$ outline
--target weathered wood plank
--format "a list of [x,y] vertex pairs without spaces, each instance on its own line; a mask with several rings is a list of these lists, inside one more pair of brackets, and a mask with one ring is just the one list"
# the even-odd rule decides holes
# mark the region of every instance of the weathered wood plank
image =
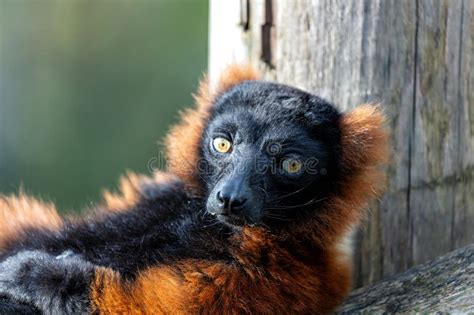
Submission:
[[[249,30],[236,36],[231,32],[226,40],[246,52],[236,57],[233,47],[227,55],[221,46],[219,61],[210,59],[211,70],[233,61],[250,61],[263,72],[265,78],[297,86],[325,97],[346,110],[366,101],[381,102],[391,121],[394,160],[389,172],[388,191],[379,202],[372,207],[368,220],[357,238],[356,273],[356,285],[360,286],[394,274],[460,246],[474,241],[474,199],[473,169],[474,159],[474,125],[472,57],[473,15],[474,0],[449,1],[425,0],[376,1],[314,0],[289,1],[283,0],[250,0],[251,15]],[[262,25],[270,1],[273,14],[271,44],[271,66],[261,60]],[[220,44],[211,38],[210,48]]]
[[373,313],[377,314],[386,313],[411,313],[418,312],[427,313],[436,312],[461,313],[466,314],[474,311],[474,245],[460,249],[434,261],[411,269],[401,274],[371,286],[353,291],[336,313]]
[[418,25],[416,71],[415,119],[413,143],[411,152],[410,195],[410,202],[409,206],[411,226],[410,234],[412,242],[413,260],[415,264],[424,262],[450,250],[452,246],[452,222],[454,215],[454,193],[455,181],[449,180],[461,171],[459,163],[459,118],[462,101],[459,94],[460,80],[461,19],[463,1],[439,1],[425,0],[418,2]]
[[463,171],[456,174],[457,179],[455,189],[453,233],[453,247],[455,248],[469,244],[474,242],[474,236],[472,231],[474,226],[474,58],[473,54],[474,48],[474,1],[468,0],[464,0],[462,11],[462,21],[460,59],[460,96],[461,100],[460,105],[458,129],[459,127],[459,146],[458,150],[459,162],[459,168]]

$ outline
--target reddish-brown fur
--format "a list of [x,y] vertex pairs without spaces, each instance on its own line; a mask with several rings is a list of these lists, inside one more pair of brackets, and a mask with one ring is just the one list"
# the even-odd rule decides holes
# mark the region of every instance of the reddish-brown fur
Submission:
[[170,182],[176,179],[176,177],[170,173],[156,171],[153,177],[150,177],[129,172],[126,176],[121,177],[119,181],[119,192],[111,192],[107,190],[103,192],[103,205],[99,208],[106,211],[117,211],[129,209],[134,205],[135,205],[142,199],[147,197],[143,195],[144,187],[148,185],[158,185]]
[[26,230],[32,227],[36,227],[48,230],[58,229],[62,225],[62,221],[57,212],[53,204],[49,203],[44,203],[21,192],[20,192],[19,196],[0,196],[0,254],[10,240],[23,236]]
[[[185,260],[171,266],[161,266],[148,269],[133,283],[122,283],[118,274],[106,269],[97,272],[95,282],[92,287],[92,298],[94,302],[94,309],[104,314],[156,313],[179,314],[197,313],[210,314],[226,313],[238,314],[326,313],[333,309],[347,293],[350,285],[350,267],[338,260],[340,253],[335,250],[329,250],[321,254],[319,258],[311,264],[305,264],[292,258],[286,249],[276,245],[278,241],[259,229],[246,228],[241,239],[235,239],[235,255],[240,258],[239,265],[233,265],[196,260]],[[268,265],[265,270],[258,269],[255,264],[263,253],[267,255]]]

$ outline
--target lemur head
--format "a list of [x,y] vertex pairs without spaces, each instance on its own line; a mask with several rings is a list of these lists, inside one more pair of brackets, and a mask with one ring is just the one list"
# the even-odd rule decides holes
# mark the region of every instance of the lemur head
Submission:
[[329,191],[336,189],[335,182],[337,177],[340,148],[339,112],[327,102],[306,92],[288,86],[261,81],[246,81],[233,87],[217,98],[201,141],[199,170],[200,176],[207,188],[207,211],[223,222],[234,225],[255,224],[263,223],[271,227],[284,225],[309,215],[326,198]]
[[[208,87],[203,85],[197,98],[198,108],[185,113],[181,124],[172,130],[167,140],[171,171],[177,174],[187,182],[199,187],[197,191],[204,193],[206,211],[221,221],[233,226],[245,226],[262,225],[271,229],[278,229],[313,220],[317,220],[329,226],[331,220],[336,220],[341,226],[358,217],[357,213],[342,209],[328,211],[327,203],[332,203],[332,209],[337,198],[351,202],[356,207],[373,196],[380,182],[370,170],[386,160],[386,135],[382,128],[383,117],[374,106],[363,106],[348,114],[343,114],[323,99],[293,87],[258,80],[254,72],[248,68],[233,67],[223,74],[215,93],[207,94]],[[360,190],[356,198],[347,191]]]

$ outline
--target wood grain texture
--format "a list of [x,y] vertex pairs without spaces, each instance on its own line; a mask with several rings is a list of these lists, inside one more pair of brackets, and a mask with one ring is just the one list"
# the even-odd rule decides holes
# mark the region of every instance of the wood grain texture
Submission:
[[[261,60],[262,26],[265,22],[265,0],[250,0],[250,21],[248,31],[242,31],[236,39],[230,33],[225,42],[245,46],[239,48],[247,53],[236,58],[234,53],[220,55],[219,60],[210,59],[211,70],[232,62],[250,62],[264,74],[264,78],[297,86],[326,98],[344,110],[366,102],[380,102],[391,120],[393,152],[393,163],[389,170],[388,190],[381,200],[372,206],[367,219],[356,239],[355,274],[356,286],[372,283],[384,277],[398,273],[416,264],[425,262],[458,247],[474,242],[474,108],[472,40],[474,32],[473,12],[474,1],[411,0],[389,1],[304,0],[298,1],[272,0],[273,14],[271,44],[272,67]],[[210,40],[211,52],[220,43]],[[211,0],[211,7],[219,1]],[[220,15],[226,15],[225,10],[221,10]]]
[[473,54],[474,48],[474,2],[469,0],[464,0],[462,10],[462,29],[460,34],[461,40],[460,54],[459,89],[460,99],[458,121],[459,134],[458,153],[458,168],[462,171],[455,173],[458,179],[455,186],[454,201],[453,246],[458,247],[474,242],[473,232],[474,222],[474,111],[474,58]]
[[465,248],[459,249],[434,261],[411,269],[401,274],[371,286],[353,291],[336,313],[341,314],[354,314],[411,313],[421,312],[426,313],[460,313],[465,314],[474,312],[474,266],[474,244]]
[[416,79],[413,145],[411,152],[410,187],[410,233],[412,244],[412,258],[414,264],[421,263],[451,249],[453,244],[452,233],[452,222],[454,215],[454,205],[455,187],[462,169],[459,163],[459,118],[463,102],[460,93],[460,58],[463,5],[463,1],[418,1],[418,26],[416,68]]

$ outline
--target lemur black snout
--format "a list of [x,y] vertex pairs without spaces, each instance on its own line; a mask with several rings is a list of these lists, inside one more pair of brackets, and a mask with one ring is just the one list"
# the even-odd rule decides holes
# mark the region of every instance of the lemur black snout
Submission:
[[229,213],[237,214],[242,208],[247,201],[247,197],[243,194],[235,190],[229,189],[228,186],[224,186],[222,190],[218,191],[217,196],[217,200],[220,202],[222,214],[231,214]]

